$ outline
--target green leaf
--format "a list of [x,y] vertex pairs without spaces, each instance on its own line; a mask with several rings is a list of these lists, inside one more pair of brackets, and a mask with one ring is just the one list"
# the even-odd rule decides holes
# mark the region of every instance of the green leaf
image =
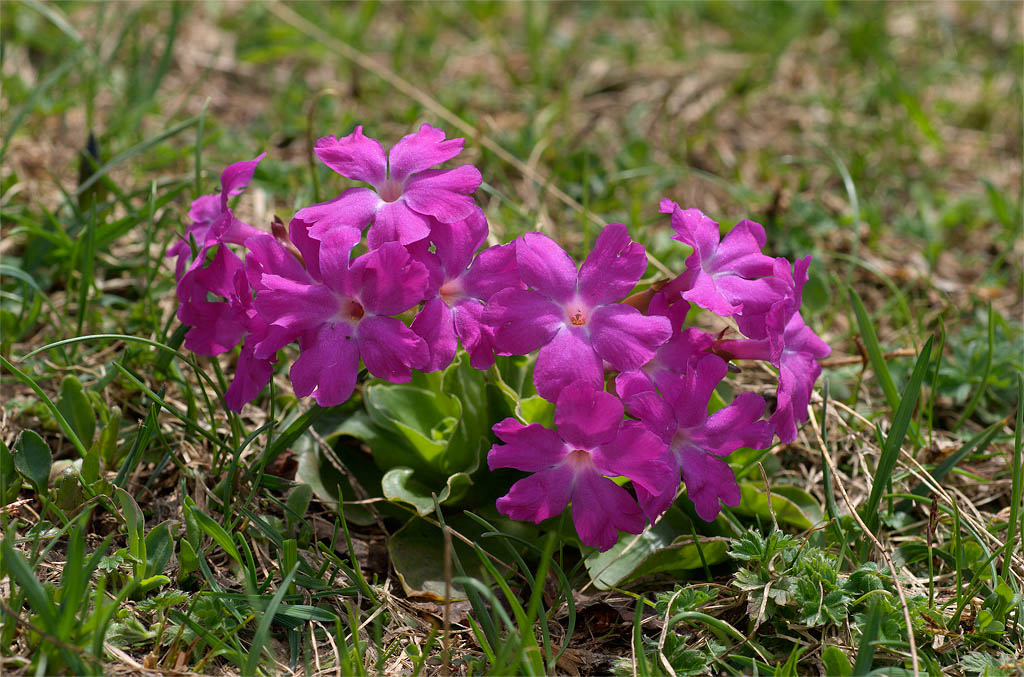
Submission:
[[58,409],[67,421],[83,444],[88,447],[92,444],[95,433],[96,425],[95,413],[80,381],[73,376],[66,376],[61,383],[59,395],[56,405]]
[[282,605],[274,615],[274,622],[284,623],[288,620],[308,621],[313,620],[324,622],[333,622],[339,617],[329,610],[309,605],[295,604],[291,605]]
[[825,674],[836,677],[850,677],[852,674],[852,667],[848,658],[839,647],[829,646],[822,650],[822,661],[825,667]]
[[13,460],[16,469],[33,485],[36,492],[45,494],[48,486],[49,476],[52,464],[52,454],[49,447],[39,434],[31,430],[24,430],[19,435],[14,445]]
[[[769,506],[769,499],[761,485],[750,483],[740,483],[741,499],[739,505],[731,510],[735,513],[746,516],[759,517],[766,522],[771,523],[772,510],[779,522],[791,525],[801,529],[808,529],[821,519],[821,509],[810,495],[794,487],[787,488],[785,496],[779,491],[780,487],[773,489]],[[800,500],[801,504],[796,503],[791,496]]]
[[129,552],[135,559],[134,567],[136,580],[145,577],[145,569],[147,560],[144,516],[135,499],[126,491],[120,487],[116,487],[114,493],[126,523],[128,534]]
[[120,407],[114,405],[111,409],[106,425],[101,431],[94,447],[98,452],[106,467],[111,468],[115,466],[119,460],[118,455],[118,438],[123,418]]
[[900,400],[879,459],[869,496],[861,510],[861,514],[870,530],[878,526],[878,510],[883,495],[894,471],[904,439],[911,424],[911,420],[919,398],[924,377],[927,373],[933,337],[930,337],[922,348],[910,378]]
[[515,410],[516,415],[526,424],[534,423],[538,423],[546,427],[553,427],[554,423],[554,404],[538,395],[533,396],[520,399]]
[[[440,528],[418,517],[413,517],[388,539],[388,548],[392,563],[406,593],[411,596],[428,598],[440,601],[444,600],[446,588],[444,574],[444,537]],[[474,577],[481,577],[482,570],[474,554],[458,539],[452,538],[452,545],[467,574]],[[450,520],[449,525],[471,539],[481,533],[480,526],[463,517]],[[462,586],[452,584],[452,600],[464,600],[466,596]]]
[[866,623],[861,626],[862,634],[859,644],[857,657],[851,674],[858,676],[867,675],[872,668],[875,651],[875,644],[881,630],[883,611],[881,602],[877,597],[873,597],[870,604]]
[[0,506],[6,505],[15,499],[20,491],[21,485],[21,480],[15,464],[13,456],[4,441],[0,438]]
[[289,524],[293,524],[304,517],[309,506],[313,493],[311,486],[307,484],[299,484],[290,491],[286,501],[286,518]]
[[407,503],[413,506],[422,517],[434,512],[433,494],[437,493],[437,499],[440,504],[457,504],[465,495],[472,483],[468,475],[464,473],[456,473],[450,476],[440,490],[434,489],[414,477],[415,471],[407,467],[398,467],[387,471],[381,481],[382,491],[389,500]]
[[242,560],[239,551],[228,533],[224,528],[211,517],[202,512],[198,508],[192,507],[190,511],[194,517],[200,529],[213,539],[222,549],[238,563],[242,566]]
[[857,292],[850,287],[849,294],[861,335],[873,370],[891,408],[895,410],[899,403],[898,392],[892,378],[885,360],[883,351],[878,341],[876,332],[865,307]]
[[637,577],[658,573],[669,573],[678,575],[704,567],[700,553],[709,566],[727,560],[728,540],[723,538],[711,537],[700,538],[695,544],[692,534],[692,524],[679,508],[672,506],[657,523],[639,535],[623,534],[616,545],[604,552],[595,552],[585,559],[585,563],[592,580],[598,589],[610,589]]
[[43,629],[49,632],[56,632],[58,614],[55,606],[47,591],[33,573],[29,564],[20,553],[15,550],[12,544],[12,539],[0,539],[0,550],[3,556],[4,565],[11,577],[20,587],[31,607],[40,618]]
[[[357,494],[353,485],[360,486],[373,496],[379,496],[381,473],[371,457],[361,451],[350,449],[349,441],[340,440],[341,434],[349,434],[363,440],[362,433],[372,437],[372,433],[368,432],[372,427],[365,412],[358,412],[336,428],[316,427],[327,443],[333,445],[331,451],[323,451],[308,438],[301,439],[294,445],[299,459],[295,480],[310,486],[314,495],[327,506],[336,507],[339,499],[354,500],[365,498],[365,494]],[[344,511],[345,519],[360,525],[368,525],[376,522],[373,512],[364,505],[346,505]],[[328,453],[344,458],[344,467],[346,474],[326,457]],[[356,419],[365,423],[365,429],[357,430]],[[339,498],[339,488],[343,494]]]
[[179,539],[179,571],[178,576],[179,580],[191,573],[199,568],[199,560],[194,548],[186,538]]
[[347,430],[366,441],[379,468],[385,472],[398,467],[413,468],[419,480],[439,491],[449,477],[458,473],[472,474],[479,468],[483,451],[489,447],[491,422],[488,407],[488,388],[482,372],[471,368],[467,354],[460,351],[451,365],[441,373],[415,374],[410,384],[400,385],[376,382],[366,387],[364,401],[371,425],[369,431]]
[[146,562],[146,576],[152,576],[160,574],[164,571],[173,551],[173,544],[170,527],[172,521],[166,521],[159,524],[150,531],[145,537],[147,558]]

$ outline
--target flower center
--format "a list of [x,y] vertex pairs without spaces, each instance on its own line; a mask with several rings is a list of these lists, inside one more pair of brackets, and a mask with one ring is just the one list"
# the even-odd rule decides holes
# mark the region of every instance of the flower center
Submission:
[[440,289],[439,294],[443,301],[450,306],[463,297],[464,290],[461,280],[456,277],[445,282]]
[[592,463],[590,452],[582,449],[575,449],[568,454],[565,458],[565,462],[569,464],[574,470],[578,470],[589,467]]
[[570,324],[574,326],[583,326],[587,324],[589,312],[588,308],[578,301],[565,306],[566,316]]
[[397,201],[402,195],[403,191],[403,187],[402,183],[389,178],[384,183],[380,188],[378,194],[383,201],[390,203]]
[[365,314],[364,308],[356,300],[349,298],[341,299],[341,306],[338,314],[340,317],[353,323],[357,323]]

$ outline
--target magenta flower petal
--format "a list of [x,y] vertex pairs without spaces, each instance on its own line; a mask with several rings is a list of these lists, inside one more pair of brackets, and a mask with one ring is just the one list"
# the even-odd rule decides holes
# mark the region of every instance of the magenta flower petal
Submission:
[[469,194],[475,191],[481,183],[481,174],[475,166],[467,164],[451,170],[427,170],[418,173],[406,180],[402,199],[416,212],[432,216],[439,221],[450,223],[468,218],[475,208],[474,200]]
[[356,331],[358,338],[359,352],[368,371],[374,376],[396,383],[408,382],[411,378],[411,368],[421,369],[428,363],[429,353],[426,343],[402,322],[396,318],[377,316],[364,318],[359,324]]
[[646,527],[646,519],[635,501],[627,491],[610,480],[595,473],[586,471],[577,473],[574,491],[572,495],[572,514],[574,524],[582,542],[586,545],[596,547],[603,551],[610,549],[618,542],[618,530],[638,535]]
[[324,285],[336,293],[349,296],[353,293],[350,288],[350,264],[351,250],[361,241],[361,234],[358,229],[351,227],[340,227],[322,234],[319,256],[320,269]]
[[262,288],[256,298],[256,308],[270,323],[299,332],[306,331],[322,324],[337,313],[339,306],[338,298],[325,286],[299,282],[271,274],[263,274],[260,281]]
[[694,504],[697,513],[704,521],[711,522],[717,517],[721,509],[719,501],[728,506],[738,506],[740,501],[740,490],[732,470],[725,462],[716,456],[707,454],[692,446],[685,446],[681,452],[681,467],[683,480],[686,486],[688,496]]
[[654,392],[655,387],[650,377],[641,369],[620,372],[615,378],[615,391],[622,401],[629,403],[638,395],[645,392]]
[[381,204],[379,196],[370,189],[362,187],[348,188],[338,196],[325,202],[315,204],[297,211],[294,218],[312,224],[308,234],[315,239],[322,239],[326,232],[338,227],[353,227],[361,230],[371,222]]
[[733,227],[720,242],[715,242],[714,263],[717,270],[726,270],[735,275],[750,279],[772,275],[774,264],[773,259],[760,252],[767,240],[763,226],[750,220],[743,220]]
[[639,484],[634,485],[638,502],[644,514],[652,523],[673,504],[677,495],[681,481],[678,459],[675,453],[667,452],[660,459],[663,464],[664,470],[657,479],[660,484],[658,493],[652,493]]
[[429,272],[423,263],[413,258],[405,248],[396,242],[389,242],[357,258],[351,266],[351,289],[366,309],[378,315],[392,315],[401,313],[423,300],[430,278]]
[[709,218],[698,209],[693,208],[687,209],[681,209],[676,203],[663,199],[660,211],[665,212],[668,206],[668,213],[672,213],[671,224],[677,234],[672,238],[696,248],[698,241],[706,243],[713,240],[713,244],[717,246],[718,223]]
[[387,242],[398,242],[402,244],[410,244],[427,238],[431,231],[431,221],[429,217],[410,209],[403,200],[382,204],[376,214],[375,220],[367,234],[367,243],[370,250],[375,249]]
[[599,235],[592,250],[581,266],[579,272],[579,291],[583,299],[590,305],[607,304],[617,302],[626,297],[642,276],[647,267],[647,261],[644,246],[632,241],[624,224],[612,223],[605,227]]
[[595,308],[590,323],[590,333],[594,348],[601,357],[613,365],[617,370],[624,371],[639,368],[653,357],[658,347],[667,341],[672,335],[671,321],[667,317],[654,315],[646,316],[634,307],[623,304],[609,304]]
[[[620,431],[613,439],[593,451],[594,464],[599,473],[629,477],[635,485],[644,487],[649,493],[658,494],[664,490],[666,473],[669,469],[663,459],[668,448],[666,443],[639,421],[627,421],[622,423]],[[678,475],[669,483],[678,486]]]
[[189,218],[194,222],[194,226],[209,228],[221,215],[223,211],[221,207],[221,196],[218,194],[202,195],[192,202],[188,214]]
[[603,363],[580,328],[563,326],[547,344],[540,348],[535,364],[533,378],[538,394],[550,401],[556,401],[563,390],[575,381],[582,381],[597,389],[602,389],[604,381]]
[[[210,230],[207,239],[207,244],[211,244],[215,242],[227,242],[237,244],[243,244],[250,237],[257,235],[265,234],[265,232],[232,216],[217,222],[216,226]],[[226,226],[223,230],[218,230],[221,225]]]
[[262,233],[246,240],[245,245],[250,252],[246,258],[246,269],[250,277],[250,281],[258,290],[259,286],[259,279],[263,271],[281,276],[291,280],[312,282],[306,270],[298,259],[272,236],[266,233]]
[[516,257],[522,281],[530,288],[560,303],[567,303],[576,295],[577,269],[570,256],[551,238],[541,233],[531,232],[523,235],[516,243]]
[[556,432],[535,423],[524,425],[513,418],[506,418],[492,427],[493,431],[506,444],[502,445],[493,445],[488,454],[488,467],[492,470],[500,468],[512,468],[528,472],[536,472],[559,464],[570,450]]
[[557,400],[555,420],[559,434],[565,441],[577,448],[588,449],[613,441],[618,433],[624,414],[624,407],[617,397],[596,388],[586,380],[573,382],[562,389]]
[[223,354],[238,345],[245,335],[245,327],[242,316],[230,302],[212,302],[202,301],[191,306],[191,311],[183,323],[192,325],[185,336],[185,347],[195,353],[213,356]]
[[522,288],[516,256],[516,241],[501,245],[492,246],[479,253],[463,277],[463,287],[468,295],[486,301],[497,292],[507,288]]
[[563,312],[560,306],[537,292],[518,289],[505,289],[497,293],[489,299],[484,314],[484,321],[495,329],[494,339],[495,349],[501,354],[527,354],[549,342],[563,324]]
[[354,326],[344,322],[324,324],[300,338],[300,354],[292,366],[289,373],[296,396],[303,397],[314,394],[316,401],[324,407],[337,405],[345,401],[351,396],[357,378],[359,362],[359,351],[356,344]]
[[313,224],[294,217],[289,224],[289,238],[296,247],[303,259],[303,263],[311,278],[318,281],[322,280],[319,267],[319,253],[320,241],[311,237],[309,231]]
[[412,331],[422,338],[428,347],[430,358],[422,370],[426,372],[438,371],[447,367],[453,360],[458,346],[453,315],[453,309],[449,308],[440,297],[436,297],[426,302],[411,324]]
[[[686,300],[723,317],[728,317],[734,315],[742,309],[742,303],[735,303],[724,295],[716,283],[716,279],[697,270],[697,274],[692,277],[690,289],[683,292],[682,297]],[[691,260],[695,257],[690,257],[685,264],[691,266]],[[734,296],[737,290],[731,289]],[[740,290],[740,296],[742,296],[742,290]]]
[[236,366],[234,379],[225,394],[225,402],[229,409],[236,412],[240,412],[245,403],[252,401],[263,389],[269,382],[273,374],[273,361],[266,359],[259,359],[254,356],[252,348],[247,340],[243,346]]
[[791,352],[783,352],[780,370],[776,410],[769,419],[782,443],[789,443],[796,439],[798,424],[807,420],[807,409],[814,384],[821,372],[821,365],[808,353]]
[[266,155],[265,151],[250,161],[243,161],[234,163],[230,165],[222,172],[221,179],[221,190],[224,197],[239,195],[251,181],[253,177],[256,167],[259,163]]
[[271,360],[278,351],[298,338],[297,333],[275,325],[268,325],[259,335],[252,339],[254,343],[254,358],[261,360]]
[[435,246],[436,254],[447,276],[453,278],[462,275],[470,265],[474,254],[485,241],[488,233],[488,225],[482,210],[475,207],[469,216],[464,220],[451,223],[437,222],[431,230],[430,237]]
[[725,456],[741,447],[758,449],[771,445],[773,430],[770,422],[760,420],[765,408],[765,400],[756,393],[746,392],[737,395],[729,406],[717,411],[709,417],[700,434],[700,446],[707,451],[719,456]]
[[340,139],[330,136],[323,137],[317,141],[314,151],[320,160],[337,173],[348,178],[369,183],[376,186],[384,182],[387,163],[384,150],[379,142],[362,134],[363,126],[356,126],[351,134]]
[[463,346],[470,356],[470,364],[474,369],[485,370],[494,364],[494,354],[493,333],[491,328],[483,322],[485,306],[475,299],[465,299],[452,307],[456,333]]
[[668,401],[651,390],[637,394],[629,400],[629,413],[637,418],[650,430],[666,443],[670,443],[679,427],[676,417],[676,413]]
[[568,504],[572,494],[574,482],[572,469],[564,465],[559,465],[546,470],[542,470],[516,482],[507,494],[496,501],[497,510],[514,520],[538,522],[560,514]]
[[422,171],[456,157],[463,149],[465,140],[461,138],[446,140],[444,131],[424,123],[417,132],[405,136],[390,149],[388,156],[389,171],[392,180],[402,184],[411,174]]
[[[660,388],[671,393],[671,402],[676,406],[677,412],[676,417],[681,427],[690,428],[702,425],[707,419],[707,410],[714,390],[726,375],[728,367],[725,361],[717,355],[705,354],[690,361],[691,368],[684,375],[677,377],[678,386],[668,385],[669,378],[665,377],[665,387]],[[663,385],[659,380],[659,388]]]

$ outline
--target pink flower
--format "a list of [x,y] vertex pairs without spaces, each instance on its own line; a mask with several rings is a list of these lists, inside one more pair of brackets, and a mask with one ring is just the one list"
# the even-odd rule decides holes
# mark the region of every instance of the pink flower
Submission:
[[[241,352],[233,381],[224,396],[229,410],[240,411],[243,405],[255,398],[271,379],[277,351],[295,338],[278,328],[271,327],[256,310],[253,300],[253,292],[241,260],[225,246],[219,246],[209,266],[190,265],[178,283],[179,304],[178,316],[182,323],[191,326],[185,337],[185,346],[196,353],[214,356],[225,353],[242,342]],[[265,240],[281,248],[268,234],[261,234],[249,239],[248,244]],[[211,295],[218,296],[219,300],[210,300]]]
[[296,395],[302,397],[313,394],[320,406],[331,406],[345,402],[353,392],[361,360],[372,375],[397,383],[410,381],[412,368],[421,369],[430,357],[425,342],[395,316],[421,302],[429,283],[427,268],[398,243],[392,242],[350,261],[351,250],[360,240],[360,232],[353,228],[337,228],[325,234],[316,252],[315,266],[319,274],[316,279],[292,257],[281,260],[251,246],[259,272],[256,308],[266,321],[279,332],[299,338],[300,356],[291,367],[290,375]]
[[785,291],[767,311],[755,316],[738,318],[739,327],[749,336],[757,336],[756,330],[760,328],[762,338],[719,340],[714,347],[716,353],[735,359],[759,359],[768,361],[780,369],[776,409],[770,418],[782,443],[792,442],[796,437],[798,424],[807,420],[807,408],[814,384],[821,372],[821,367],[816,360],[828,356],[832,350],[804,322],[798,310],[802,302],[802,289],[807,280],[810,256],[795,261],[791,269],[786,259],[776,259],[775,280]]
[[310,236],[321,240],[328,231],[341,225],[361,229],[371,225],[366,239],[371,250],[390,240],[408,244],[422,240],[429,235],[433,222],[452,223],[468,218],[475,206],[471,195],[481,183],[481,173],[469,163],[450,170],[430,169],[455,157],[463,150],[463,138],[446,140],[442,130],[424,124],[417,132],[404,137],[386,154],[379,141],[362,135],[362,126],[357,126],[351,134],[340,139],[330,136],[321,138],[314,149],[320,160],[337,173],[348,178],[369,183],[373,189],[361,187],[349,188],[335,199],[298,210],[296,218],[313,225]]
[[618,302],[632,290],[646,269],[647,264],[644,247],[631,240],[624,224],[614,223],[604,227],[591,252],[578,271],[572,259],[551,238],[539,233],[527,233],[516,242],[516,257],[521,279],[528,289],[504,289],[490,298],[484,313],[484,320],[493,327],[495,349],[501,354],[526,354],[540,348],[534,371],[534,381],[539,395],[554,402],[563,388],[574,381],[582,379],[598,390],[604,386],[604,360],[620,372],[636,369],[651,359],[658,347],[670,338],[672,330],[670,320],[663,316],[644,316],[637,308]]
[[488,455],[489,468],[515,468],[532,474],[514,484],[508,493],[497,501],[498,510],[513,519],[539,522],[560,514],[571,501],[573,522],[583,543],[606,551],[618,541],[618,531],[640,534],[647,522],[632,495],[606,476],[626,476],[652,494],[660,492],[666,467],[659,457],[663,455],[664,444],[636,420],[623,423],[623,405],[614,395],[594,389],[586,382],[578,381],[564,388],[556,403],[554,431],[537,424],[524,425],[510,417],[493,426],[493,430],[505,444],[493,446]]
[[719,501],[732,507],[739,504],[740,492],[733,473],[723,458],[739,447],[764,448],[772,441],[772,427],[767,421],[760,420],[765,404],[763,398],[753,393],[742,393],[728,406],[708,416],[707,410],[712,393],[727,371],[727,364],[719,356],[706,354],[695,358],[686,374],[665,374],[659,384],[664,397],[652,391],[637,394],[630,401],[630,413],[637,417],[667,445],[663,460],[670,469],[663,477],[657,491],[651,493],[646,486],[637,486],[637,496],[645,513],[652,521],[671,505],[678,487],[680,473],[699,516],[706,521],[713,521],[720,511]]
[[424,251],[421,258],[431,270],[436,282],[432,293],[410,327],[427,342],[431,355],[430,364],[423,370],[433,371],[445,368],[453,359],[460,339],[470,358],[470,364],[477,369],[487,369],[494,363],[493,329],[482,320],[486,300],[500,289],[521,288],[515,256],[515,243],[491,247],[473,256],[486,239],[488,227],[482,211],[476,208],[466,221],[449,224],[437,222],[430,237],[435,249],[433,254]]
[[672,226],[678,233],[672,237],[693,247],[694,252],[686,261],[687,270],[665,288],[666,293],[681,292],[682,298],[724,317],[757,307],[767,307],[777,298],[769,283],[758,278],[770,277],[773,272],[773,259],[761,253],[766,240],[764,229],[760,224],[747,220],[741,221],[724,237],[720,237],[718,224],[696,209],[683,210],[675,203],[666,199],[661,202],[661,211],[672,213]]
[[192,256],[190,237],[194,240],[201,253],[213,245],[224,242],[242,245],[247,238],[263,232],[234,217],[233,212],[227,205],[229,197],[241,194],[252,179],[256,167],[267,153],[261,153],[254,160],[238,162],[228,166],[221,175],[221,190],[219,194],[204,195],[194,201],[189,212],[192,223],[187,227],[185,235],[167,251],[167,257],[177,256],[176,269],[176,278],[180,279]]

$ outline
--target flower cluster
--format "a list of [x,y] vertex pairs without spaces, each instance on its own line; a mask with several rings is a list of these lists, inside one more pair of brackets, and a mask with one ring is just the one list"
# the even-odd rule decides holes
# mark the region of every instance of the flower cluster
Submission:
[[[674,502],[682,480],[699,516],[710,522],[724,505],[738,505],[740,490],[724,457],[740,447],[760,448],[795,439],[828,346],[807,327],[799,312],[811,257],[792,262],[764,255],[765,229],[745,220],[721,237],[718,224],[699,211],[663,201],[660,210],[670,214],[674,237],[694,250],[680,275],[634,294],[647,269],[646,251],[619,222],[606,225],[581,266],[547,235],[531,231],[511,242],[485,247],[489,223],[472,196],[482,179],[476,167],[436,168],[462,152],[464,139],[447,139],[444,131],[425,125],[387,150],[358,127],[345,138],[323,137],[314,147],[319,160],[343,177],[370,185],[348,188],[334,199],[297,210],[288,227],[266,232],[236,219],[227,201],[244,190],[263,156],[229,166],[221,176],[221,192],[194,201],[186,234],[168,253],[177,259],[178,318],[189,327],[185,345],[198,354],[219,355],[241,345],[235,377],[226,395],[226,405],[237,412],[269,383],[279,351],[293,342],[299,350],[288,374],[297,397],[313,396],[321,407],[341,404],[353,394],[361,366],[375,377],[398,383],[410,381],[413,370],[436,371],[450,365],[461,343],[475,369],[489,369],[498,355],[537,354],[532,378],[538,394],[555,404],[554,429],[507,418],[492,427],[499,440],[487,455],[490,468],[514,468],[529,474],[498,500],[498,510],[514,519],[539,521],[560,514],[569,504],[581,542],[607,550],[618,540],[618,532],[639,533]],[[775,410],[766,420],[764,398],[745,392],[709,415],[710,400],[733,359],[766,360],[780,371]],[[740,332],[711,334],[683,324],[693,305],[731,321]],[[611,477],[630,479],[631,492]],[[245,248],[244,259],[229,244]]]

